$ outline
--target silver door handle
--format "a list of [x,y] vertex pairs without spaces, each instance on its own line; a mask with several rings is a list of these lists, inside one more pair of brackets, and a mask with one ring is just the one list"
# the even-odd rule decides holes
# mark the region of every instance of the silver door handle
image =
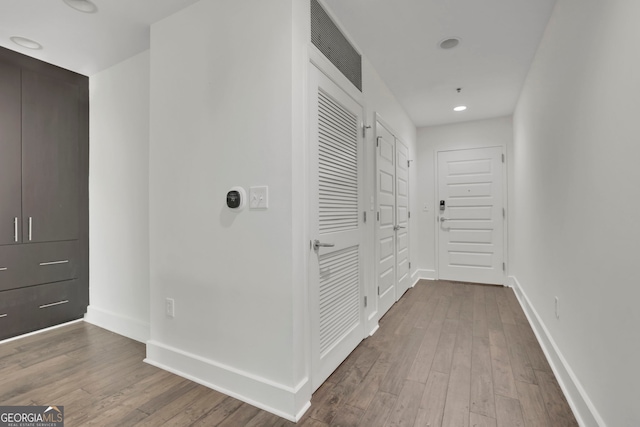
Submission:
[[32,239],[32,235],[33,221],[32,217],[29,217],[28,222],[28,238],[30,242]]
[[18,217],[14,217],[14,241],[17,242],[18,242]]
[[440,222],[444,222],[452,219],[449,218],[441,217],[440,217]]
[[326,243],[322,243],[318,240],[317,239],[313,241],[313,249],[317,251],[320,247],[334,247],[335,245],[336,244]]
[[393,229],[394,231],[398,231],[400,229],[405,229],[406,227],[398,225],[395,225]]

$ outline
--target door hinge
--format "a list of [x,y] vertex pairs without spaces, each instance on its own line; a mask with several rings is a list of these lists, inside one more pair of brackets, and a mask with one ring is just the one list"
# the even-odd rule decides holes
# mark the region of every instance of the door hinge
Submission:
[[501,155],[502,163],[505,163],[505,155],[503,154]]
[[366,223],[367,214],[365,210],[363,213],[364,221]]
[[505,208],[502,208],[503,219],[506,218],[506,213]]
[[379,141],[381,137],[377,137],[376,140],[376,147],[380,146],[379,145]]
[[367,305],[367,296],[365,296],[364,299],[364,306],[366,309]]
[[411,214],[409,210],[408,215],[409,220],[411,218]]
[[506,271],[506,262],[505,264],[503,261],[502,266],[503,271],[507,272]]
[[378,285],[377,290],[378,297],[380,294],[380,288]]
[[380,213],[378,210],[377,215],[377,221],[381,220],[380,219]]
[[411,268],[411,262],[409,262],[408,265],[409,271]]

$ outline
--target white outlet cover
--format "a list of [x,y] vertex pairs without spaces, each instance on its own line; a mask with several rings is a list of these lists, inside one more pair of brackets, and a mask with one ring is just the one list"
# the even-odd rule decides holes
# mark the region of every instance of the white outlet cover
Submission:
[[250,209],[268,209],[268,186],[257,186],[255,187],[250,187],[249,192],[249,205]]

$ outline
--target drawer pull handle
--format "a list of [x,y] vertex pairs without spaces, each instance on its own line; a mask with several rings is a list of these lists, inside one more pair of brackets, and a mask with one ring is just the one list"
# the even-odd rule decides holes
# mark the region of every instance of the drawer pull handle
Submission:
[[6,271],[9,269],[5,267],[2,268],[0,268],[0,271]]
[[8,316],[8,314],[0,314],[0,318],[3,318]]
[[17,242],[18,242],[18,217],[15,217],[14,220],[14,241]]
[[60,261],[44,262],[38,264],[41,266],[48,266],[53,265],[64,264],[69,262],[69,260],[62,260],[64,261]]
[[68,303],[70,301],[66,300],[65,300],[57,302],[39,306],[40,309],[48,308],[51,307]]
[[28,222],[28,238],[30,242],[32,239],[33,220],[33,218],[31,217],[29,217]]

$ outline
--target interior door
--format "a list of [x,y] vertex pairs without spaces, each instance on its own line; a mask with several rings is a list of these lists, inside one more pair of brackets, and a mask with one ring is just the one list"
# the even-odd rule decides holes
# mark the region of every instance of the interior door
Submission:
[[310,71],[310,145],[309,153],[310,165],[310,244],[309,275],[312,339],[312,385],[315,391],[365,337],[364,318],[364,303],[362,246],[364,241],[363,210],[363,153],[361,128],[363,115],[362,107],[313,65]]
[[78,238],[79,211],[78,207],[79,183],[79,95],[78,88],[71,84],[29,71],[22,72],[22,154],[23,176],[22,185],[24,226],[22,230],[24,242],[41,242],[67,240],[73,240]]
[[396,221],[395,225],[396,243],[395,261],[396,265],[397,301],[407,291],[411,284],[409,262],[409,168],[408,149],[401,141],[396,138],[396,168],[395,172],[396,200],[395,208],[396,212]]
[[492,284],[505,284],[504,256],[503,151],[501,147],[438,152],[438,197],[439,213],[438,217],[439,265],[439,279]]
[[376,271],[377,279],[378,309],[381,317],[396,301],[396,232],[395,228],[396,224],[396,167],[395,138],[380,122],[376,122],[376,139],[377,165],[376,169],[377,177],[377,238],[376,257],[377,267]]
[[2,174],[0,181],[0,245],[16,243],[21,242],[20,225],[22,214],[21,181],[22,174],[21,153],[21,72],[19,68],[0,63],[0,170]]

